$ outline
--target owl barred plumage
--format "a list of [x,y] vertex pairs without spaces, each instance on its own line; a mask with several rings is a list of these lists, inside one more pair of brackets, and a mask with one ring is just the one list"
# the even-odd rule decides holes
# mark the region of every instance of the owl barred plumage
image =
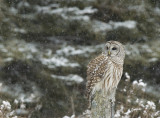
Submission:
[[91,61],[90,62],[87,67],[87,84],[86,86],[87,90],[87,94],[89,101],[90,102],[91,102],[91,98],[94,94],[96,91],[100,91],[101,90],[104,92],[106,92],[113,88],[117,88],[119,82],[121,78],[123,70],[123,65],[125,56],[125,52],[122,44],[116,41],[108,41],[105,46],[104,50],[101,55],[100,55]]

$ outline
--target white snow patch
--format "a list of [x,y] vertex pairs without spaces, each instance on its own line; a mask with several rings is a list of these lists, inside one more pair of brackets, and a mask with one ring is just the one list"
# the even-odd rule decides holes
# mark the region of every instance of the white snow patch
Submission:
[[154,57],[152,58],[151,58],[147,61],[151,62],[155,62],[159,60],[159,59]]
[[128,115],[132,112],[131,111],[129,108],[128,111],[123,114]]
[[133,85],[138,85],[139,86],[146,87],[147,83],[144,83],[141,78],[139,81],[135,80],[134,82],[133,80]]
[[51,77],[63,80],[69,81],[73,81],[77,83],[80,83],[84,81],[84,79],[78,75],[70,74],[66,76],[65,76],[51,75]]
[[62,17],[65,19],[72,20],[78,20],[89,21],[90,19],[90,17],[86,15],[80,16],[82,15],[78,16],[74,16],[70,17],[71,16],[66,16]]
[[96,32],[102,31],[100,32],[108,31],[113,29],[111,25],[107,23],[101,21],[95,20],[94,20],[92,24],[92,29]]
[[62,66],[67,67],[77,67],[80,65],[77,63],[73,63],[69,62],[69,60],[67,58],[55,56],[51,58],[42,58],[40,59],[42,63],[42,64],[47,65],[48,65],[49,68],[53,68]]
[[139,81],[135,80],[134,82],[133,80],[133,87],[136,87],[134,88],[138,87],[144,92],[146,88],[147,84],[148,83],[144,83],[141,78]]
[[146,90],[147,83],[142,82],[142,79],[138,80],[140,81],[135,81],[137,80],[133,81],[133,87],[135,87],[136,89],[136,87],[140,88],[144,93]]
[[52,6],[38,6],[37,4],[36,8],[38,13],[54,14],[60,15],[61,16],[65,19],[72,20],[82,20],[87,21],[91,18],[87,15],[84,14],[92,14],[96,12],[97,10],[98,9],[94,9],[90,6],[83,9],[82,10],[77,7],[71,7],[67,8],[69,7],[58,8],[58,7],[57,5],[55,9],[54,10]]
[[152,53],[153,52],[150,47],[151,46],[144,44],[146,45],[141,45],[142,51],[145,52]]
[[154,12],[158,15],[160,15],[160,8],[158,7],[157,6],[154,10]]
[[13,116],[12,118],[19,118],[17,116]]
[[20,105],[20,109],[26,109],[26,104],[22,103]]
[[10,102],[6,101],[3,101],[1,107],[0,106],[1,110],[11,110],[11,106]]
[[140,55],[139,46],[139,45],[134,44],[136,45],[132,45],[128,43],[128,44],[125,45],[126,51],[125,49],[126,55],[129,55],[130,57]]
[[24,91],[21,85],[17,84],[15,84],[11,86],[12,85],[8,86],[6,85],[1,83],[0,92],[1,93],[6,93],[10,95],[11,96],[16,97],[16,100],[13,102],[16,104],[18,104],[19,101],[24,102],[31,103],[39,101],[39,99],[41,95],[40,91],[37,89],[40,89],[36,87],[34,83],[31,83],[32,88],[30,89],[33,89],[29,92],[28,90],[28,92],[24,92]]
[[75,115],[70,116],[72,117],[66,116],[62,117],[64,118],[75,118]]
[[8,53],[9,52],[5,47],[4,45],[0,44],[0,51],[4,53]]
[[69,116],[65,116],[62,118],[71,118]]
[[51,56],[52,52],[52,50],[50,49],[46,49],[45,52],[46,57],[47,56]]
[[136,26],[137,22],[135,21],[127,20],[129,21],[119,22],[115,22],[111,21],[108,23],[112,26],[113,26],[114,29],[116,29],[120,27],[124,27],[130,29],[136,28]]
[[156,106],[154,102],[152,101],[147,101],[146,109],[151,109],[155,110],[156,108]]
[[15,103],[17,105],[19,102],[16,98],[14,101],[14,105]]
[[71,7],[67,8],[69,7],[58,8],[58,5],[54,7],[57,7],[57,9],[53,9],[52,10],[53,6],[43,6],[45,7],[41,6],[36,6],[37,11],[40,12],[51,14],[59,14],[63,13],[67,14],[68,13],[72,13],[76,15],[91,14],[96,12],[97,10],[98,9],[94,9],[90,6],[85,8],[81,10],[77,7]]
[[146,5],[144,1],[140,1],[142,2],[138,5],[133,5],[128,7],[129,10],[133,10],[137,11],[137,13],[141,12],[145,13],[143,12],[146,12],[146,6],[145,8]]
[[[160,111],[157,111],[154,116],[156,116],[160,115]],[[159,118],[160,118],[160,117],[156,117]]]
[[125,81],[129,81],[130,80],[130,76],[127,71],[126,73],[125,71],[125,75],[126,79]]
[[[92,2],[97,0],[85,0],[85,1]],[[84,2],[84,0],[70,0],[71,1],[77,1],[75,2],[79,1],[83,1]]]
[[124,108],[121,104],[121,108],[118,110],[116,112],[114,116],[116,117],[114,118],[119,118],[121,115],[122,112],[123,114]]
[[98,11],[96,10],[98,9],[94,9],[90,6],[88,7],[87,7],[82,10],[75,8],[77,9],[73,9],[76,11],[74,11],[76,15],[90,14],[92,14]]
[[13,7],[12,7],[8,10],[13,14],[17,14],[18,12],[18,10]]
[[108,31],[119,28],[120,27],[129,28],[127,29],[132,29],[136,28],[137,22],[135,21],[130,21],[132,20],[121,22],[116,22],[110,21],[109,23],[101,22],[103,21],[93,20],[92,24],[90,25],[92,25],[92,29],[96,32],[101,32]]
[[130,99],[126,99],[128,100],[126,101],[130,103],[132,101]]
[[18,28],[14,28],[13,31],[20,33],[26,33],[26,30],[24,29]]
[[30,5],[28,2],[24,1],[20,2],[19,2],[17,6],[19,7],[17,8],[25,7],[29,7]]
[[30,112],[24,109],[16,109],[15,112],[17,115],[26,115]]
[[23,52],[23,53],[26,52],[36,53],[39,52],[39,51],[36,46],[36,45],[29,43],[27,43],[23,42],[23,44],[19,44],[18,47],[18,51]]
[[7,57],[9,58],[5,58],[4,61],[5,62],[9,62],[13,60],[13,58],[11,57]]
[[83,47],[84,46],[79,47],[76,49],[75,47],[69,46],[63,46],[62,48],[56,51],[56,52],[58,55],[62,55],[65,54],[66,56],[75,55],[79,55],[89,53],[95,52],[97,50],[95,48],[91,47],[85,47],[87,46]]
[[[137,60],[143,60],[144,62],[144,58],[146,62],[157,62],[159,57],[159,50],[155,47],[158,47],[160,43],[159,42],[158,40],[155,44],[155,41],[153,45],[153,42],[150,46],[150,44],[142,44],[144,45],[137,43],[136,43],[133,45],[129,43],[125,45],[125,50],[126,54],[128,57],[129,58],[132,60],[132,59]],[[157,46],[152,46],[156,44],[157,44]],[[133,58],[136,57],[138,58]],[[146,39],[147,41],[147,38]]]

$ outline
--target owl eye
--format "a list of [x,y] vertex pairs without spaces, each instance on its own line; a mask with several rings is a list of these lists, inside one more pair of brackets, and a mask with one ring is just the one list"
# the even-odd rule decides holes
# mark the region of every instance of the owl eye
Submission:
[[117,50],[117,48],[115,47],[113,47],[112,50]]
[[110,48],[106,47],[107,50]]

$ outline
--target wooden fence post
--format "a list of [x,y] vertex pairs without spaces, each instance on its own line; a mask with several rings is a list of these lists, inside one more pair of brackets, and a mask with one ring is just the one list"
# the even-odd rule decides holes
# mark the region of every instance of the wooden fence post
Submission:
[[115,98],[116,88],[113,89],[107,92],[102,91],[96,92],[92,101],[91,108],[91,118],[114,118],[114,110]]

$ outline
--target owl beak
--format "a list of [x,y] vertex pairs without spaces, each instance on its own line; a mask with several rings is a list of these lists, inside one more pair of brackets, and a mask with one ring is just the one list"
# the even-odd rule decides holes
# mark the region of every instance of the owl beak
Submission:
[[108,50],[108,56],[112,55],[111,54],[110,50],[109,52]]

